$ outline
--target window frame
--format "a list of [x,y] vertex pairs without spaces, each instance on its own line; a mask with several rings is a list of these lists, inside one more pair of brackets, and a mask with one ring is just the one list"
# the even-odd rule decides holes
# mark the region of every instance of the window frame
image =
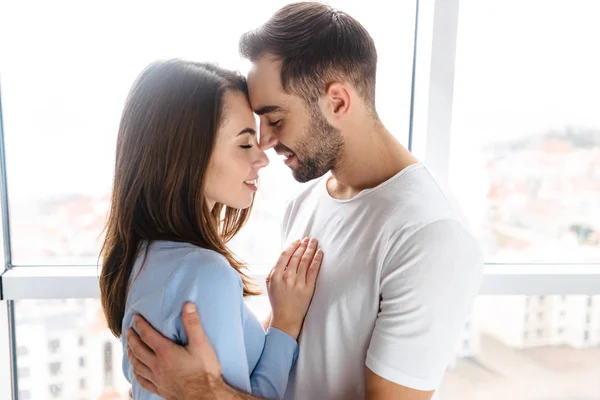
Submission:
[[3,279],[4,274],[11,268],[10,249],[9,214],[7,197],[6,170],[2,109],[1,86],[0,80],[0,220],[0,226],[2,238],[2,243],[0,243],[0,258],[3,262],[0,266],[0,399],[13,399],[18,397],[17,361],[14,316],[14,301],[9,299],[5,299],[4,293],[5,283]]
[[[455,63],[458,23],[459,0],[417,0],[417,13],[413,67],[409,136],[409,146],[419,159],[424,160],[436,173],[440,179],[447,182],[449,166]],[[0,183],[1,221],[3,245],[0,255],[4,262],[0,266],[0,399],[17,399],[16,344],[14,321],[14,300],[31,299],[99,298],[98,275],[98,266],[20,266],[11,264],[9,213],[7,199],[7,185],[1,97],[0,92]],[[480,295],[600,295],[600,263],[580,264],[512,264],[486,263]],[[260,272],[252,275],[264,284],[265,272]],[[256,266],[256,271],[268,271],[270,266]]]
[[[409,142],[414,153],[434,170],[439,179],[447,182],[448,178],[456,48],[458,21],[459,0],[418,0],[413,70],[413,77]],[[0,300],[84,298],[99,298],[97,266],[80,265],[58,266],[20,266],[10,264],[10,232],[5,169],[5,153],[2,127],[1,100],[0,96],[0,149],[2,220],[4,252],[4,263],[0,268]],[[553,263],[521,264],[487,263],[480,295],[524,294],[600,294],[594,287],[600,287],[600,263],[576,264],[557,264]],[[259,271],[270,270],[268,265],[252,265]],[[265,274],[259,273],[254,276],[261,281]]]

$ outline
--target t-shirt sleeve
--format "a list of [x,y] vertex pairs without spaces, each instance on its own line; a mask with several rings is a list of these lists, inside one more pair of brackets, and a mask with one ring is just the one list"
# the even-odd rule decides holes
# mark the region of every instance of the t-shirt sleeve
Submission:
[[387,258],[382,267],[380,279],[380,309],[367,353],[366,366],[376,374],[397,384],[418,390],[428,391],[437,389],[443,377],[446,368],[452,357],[464,325],[480,287],[483,269],[483,258],[476,240],[458,221],[443,220],[432,223],[421,228],[404,241],[391,242]]

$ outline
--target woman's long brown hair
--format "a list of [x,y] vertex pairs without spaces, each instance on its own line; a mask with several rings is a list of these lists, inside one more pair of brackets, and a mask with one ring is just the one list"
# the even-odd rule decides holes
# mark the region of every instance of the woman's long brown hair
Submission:
[[134,264],[144,246],[158,240],[185,242],[223,254],[243,279],[244,295],[259,294],[258,290],[244,271],[245,265],[233,255],[226,244],[245,224],[251,209],[233,209],[217,203],[211,211],[207,205],[204,193],[205,176],[215,141],[218,127],[224,116],[224,97],[229,90],[248,94],[245,78],[240,75],[206,63],[198,63],[176,59],[151,63],[138,77],[128,95],[122,115],[117,140],[116,161],[110,211],[107,222],[105,240],[101,251],[102,269],[100,276],[101,301],[109,328],[117,338],[122,334],[122,324],[130,280]]

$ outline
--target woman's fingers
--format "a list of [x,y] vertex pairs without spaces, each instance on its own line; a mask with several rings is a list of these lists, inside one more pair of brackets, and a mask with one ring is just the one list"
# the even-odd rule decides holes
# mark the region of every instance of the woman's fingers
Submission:
[[290,259],[288,264],[285,270],[284,276],[287,282],[294,282],[296,278],[296,274],[298,269],[298,267],[307,248],[308,243],[310,238],[304,238],[299,246],[294,253]]
[[301,258],[297,271],[298,278],[300,282],[305,283],[306,281],[306,274],[308,269],[312,262],[318,247],[318,243],[317,239],[311,238],[307,245],[307,247],[304,253]]
[[267,278],[267,282],[273,279],[282,277],[289,262],[292,257],[300,246],[301,242],[300,240],[296,240],[289,245],[287,249],[282,252],[277,262]]
[[306,273],[306,283],[308,287],[315,288],[316,282],[324,256],[323,250],[319,249],[316,253]]

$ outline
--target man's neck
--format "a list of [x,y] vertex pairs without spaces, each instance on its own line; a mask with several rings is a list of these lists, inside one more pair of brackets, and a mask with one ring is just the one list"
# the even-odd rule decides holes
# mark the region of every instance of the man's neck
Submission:
[[345,142],[344,151],[341,158],[332,172],[333,177],[327,184],[328,191],[332,197],[340,199],[349,199],[357,195],[360,191],[375,187],[389,179],[407,167],[419,161],[386,129],[380,121],[369,121],[362,124],[355,124],[354,129],[345,136]]

